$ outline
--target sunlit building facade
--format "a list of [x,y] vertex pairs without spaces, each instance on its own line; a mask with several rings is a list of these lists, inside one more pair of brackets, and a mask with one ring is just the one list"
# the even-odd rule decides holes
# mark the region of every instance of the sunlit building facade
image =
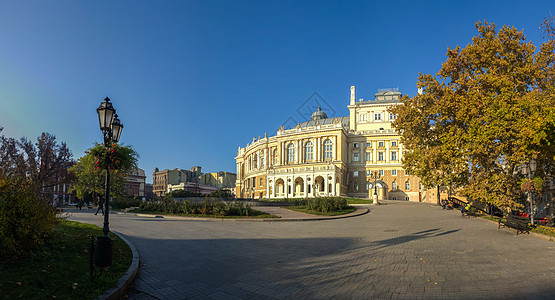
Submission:
[[280,128],[274,136],[255,139],[244,148],[239,148],[236,159],[237,169],[236,196],[243,198],[299,198],[325,196],[346,196],[364,198],[372,198],[375,192],[382,199],[413,201],[423,201],[424,195],[419,179],[406,173],[402,167],[403,149],[399,134],[390,126],[396,116],[388,112],[389,107],[400,104],[401,93],[395,90],[381,90],[375,94],[373,100],[366,101],[362,99],[356,100],[354,86],[352,86],[349,108],[349,116],[330,118],[319,108],[313,113],[310,121],[297,124],[294,128],[287,130]]

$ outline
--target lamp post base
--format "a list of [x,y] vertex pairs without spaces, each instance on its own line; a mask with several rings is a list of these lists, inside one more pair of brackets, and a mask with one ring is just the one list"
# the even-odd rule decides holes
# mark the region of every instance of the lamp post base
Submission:
[[112,264],[112,259],[113,241],[110,237],[106,236],[99,236],[96,241],[95,250],[95,264],[99,267],[110,267]]
[[376,194],[374,194],[373,197],[373,204],[375,205],[379,205],[378,199],[378,195]]

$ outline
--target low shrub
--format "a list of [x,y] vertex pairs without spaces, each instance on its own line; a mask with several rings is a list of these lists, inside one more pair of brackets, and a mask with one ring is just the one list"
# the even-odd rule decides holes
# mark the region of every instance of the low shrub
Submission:
[[57,212],[56,208],[46,201],[41,198],[37,187],[32,182],[23,179],[5,178],[0,178],[0,262],[12,261],[23,255],[30,253],[39,248],[46,240],[57,222],[56,216]]
[[183,201],[178,201],[171,199],[162,199],[164,200],[152,202],[144,202],[140,204],[139,209],[146,212],[154,212],[187,215],[202,215],[225,216],[246,216],[253,215],[253,210],[250,205],[240,202],[228,202],[205,200],[199,203],[195,203],[189,200]]
[[334,211],[340,211],[346,209],[348,205],[347,199],[339,197],[320,197],[316,198],[311,198],[295,200],[295,206],[306,206],[307,209],[318,212],[326,213]]
[[141,203],[142,201],[138,199],[125,197],[126,198],[117,198],[110,201],[110,205],[112,209],[125,209],[131,207],[138,207]]

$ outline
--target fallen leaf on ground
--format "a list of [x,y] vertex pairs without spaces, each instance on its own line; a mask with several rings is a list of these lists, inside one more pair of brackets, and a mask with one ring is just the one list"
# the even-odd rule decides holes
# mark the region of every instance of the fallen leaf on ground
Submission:
[[21,286],[22,284],[22,282],[16,282],[17,285]]

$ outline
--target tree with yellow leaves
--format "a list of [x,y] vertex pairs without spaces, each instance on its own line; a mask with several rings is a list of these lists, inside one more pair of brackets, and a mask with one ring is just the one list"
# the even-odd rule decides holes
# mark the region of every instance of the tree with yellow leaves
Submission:
[[446,60],[437,75],[419,74],[417,86],[421,92],[413,98],[406,96],[402,98],[403,105],[393,107],[391,111],[399,116],[393,125],[400,133],[407,152],[403,163],[408,171],[420,177],[427,186],[453,185],[461,187],[461,193],[469,198],[502,207],[522,207],[524,199],[519,183],[522,179],[520,168],[534,158],[538,163],[537,177],[546,178],[554,174],[555,140],[555,40],[546,41],[537,49],[531,42],[527,42],[523,32],[504,25],[499,31],[494,23],[479,22],[475,24],[478,33],[466,47],[448,48]]

